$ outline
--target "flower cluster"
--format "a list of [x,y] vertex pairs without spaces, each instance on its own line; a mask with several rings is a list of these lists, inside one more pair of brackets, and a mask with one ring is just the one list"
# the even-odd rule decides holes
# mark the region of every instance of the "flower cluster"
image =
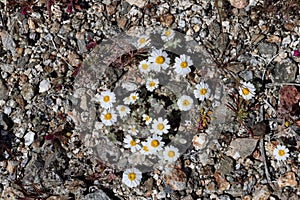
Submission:
[[96,95],[96,101],[100,102],[100,106],[104,109],[101,114],[100,118],[104,125],[108,126],[112,126],[117,120],[117,115],[114,109],[112,108],[114,103],[116,102],[116,97],[114,93],[109,90],[108,90],[101,92],[101,94],[100,95]]
[[[100,119],[103,124],[109,131],[117,129],[122,130],[121,139],[119,136],[117,144],[121,144],[127,155],[141,156],[147,159],[158,160],[159,163],[165,165],[176,162],[180,155],[180,145],[175,142],[169,145],[171,136],[175,138],[178,128],[169,121],[173,119],[170,110],[175,110],[187,113],[197,106],[195,104],[211,98],[211,90],[207,82],[201,81],[197,83],[189,83],[189,87],[192,89],[190,93],[182,94],[176,94],[171,99],[173,104],[167,106],[167,112],[166,116],[161,116],[156,110],[150,111],[149,105],[152,106],[153,99],[158,99],[159,103],[165,104],[164,100],[160,98],[162,89],[167,89],[164,86],[166,80],[159,75],[163,74],[169,76],[173,80],[185,80],[194,69],[194,63],[191,56],[186,54],[177,55],[168,51],[163,48],[148,48],[151,43],[150,37],[146,35],[141,35],[133,44],[143,53],[130,67],[136,71],[141,79],[140,85],[132,90],[120,99],[117,92],[112,91],[113,88],[103,91],[95,97],[100,106]],[[123,175],[122,182],[129,187],[136,187],[140,183],[142,176],[142,172],[133,165],[135,164],[129,162],[130,168],[124,171]],[[164,29],[161,35],[161,40],[169,43],[175,38],[175,32],[170,29]],[[122,123],[117,123],[119,118]],[[145,49],[148,50],[145,54]]]

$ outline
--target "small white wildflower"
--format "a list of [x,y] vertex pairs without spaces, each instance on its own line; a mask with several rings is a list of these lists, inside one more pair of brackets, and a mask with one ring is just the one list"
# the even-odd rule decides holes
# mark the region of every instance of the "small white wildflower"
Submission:
[[241,81],[241,86],[239,86],[239,93],[245,100],[249,100],[253,98],[255,95],[255,90],[256,90],[253,84],[249,82],[245,82]]
[[111,110],[106,110],[102,112],[100,118],[103,124],[107,126],[112,126],[117,120],[117,116],[114,110],[110,109]]
[[129,97],[130,99],[130,103],[133,104],[139,99],[139,94],[135,92],[133,93],[131,93]]
[[174,30],[167,28],[169,29],[164,29],[161,36],[162,40],[165,42],[172,40],[174,38],[175,34]]
[[134,104],[139,98],[139,94],[136,92],[131,93],[128,97],[126,97],[123,99],[124,103],[124,104],[129,105],[130,104]]
[[145,74],[149,73],[150,69],[151,70],[150,66],[150,62],[148,60],[144,60],[140,62],[138,67],[140,71],[140,72]]
[[167,69],[169,66],[170,62],[170,58],[169,58],[167,53],[161,49],[160,50],[154,49],[153,49],[150,55],[149,60],[151,62],[150,66],[152,71],[160,72],[161,68],[163,69]]
[[120,118],[123,119],[130,113],[130,108],[127,106],[121,105],[119,105],[116,107],[119,113]]
[[126,169],[123,174],[122,178],[122,182],[126,185],[131,188],[138,186],[140,183],[142,178],[142,174],[141,171],[135,168],[129,168],[131,169]]
[[209,84],[207,84],[203,82],[200,83],[196,85],[196,89],[194,90],[194,94],[196,98],[197,98],[201,101],[205,100],[204,99],[209,97],[210,93],[210,89],[208,85]]
[[100,102],[100,106],[103,108],[107,109],[111,108],[116,101],[116,97],[114,93],[109,90],[101,92],[100,96],[98,95],[96,96],[98,101]]
[[190,56],[188,56],[184,54],[182,55],[179,56],[181,57],[177,57],[175,58],[175,62],[174,66],[175,70],[174,71],[178,74],[182,76],[184,76],[191,72],[190,66],[194,65],[193,64],[192,59],[191,61]]
[[275,158],[276,159],[280,161],[283,161],[287,159],[288,156],[289,158],[289,149],[287,148],[283,145],[277,145],[275,149],[273,150],[273,154]]
[[145,155],[147,155],[153,153],[149,150],[149,146],[147,142],[143,142],[141,143],[142,145],[140,152]]
[[131,100],[129,95],[127,98],[126,96],[123,100],[124,104],[127,105],[131,104]]
[[175,162],[179,157],[180,156],[179,151],[176,147],[172,146],[166,146],[163,151],[163,156],[164,160],[168,161],[169,162]]
[[148,115],[147,114],[143,114],[142,116],[144,121],[145,121],[145,124],[148,125],[152,122],[152,118]]
[[133,134],[131,135],[136,135],[140,132],[139,131],[136,127],[135,125],[129,125],[128,128],[128,133]]
[[146,83],[146,89],[151,92],[153,92],[159,85],[159,81],[160,80],[156,79],[149,78]]
[[137,41],[137,48],[142,48],[150,44],[150,40],[149,36],[143,35],[139,37]]
[[126,137],[124,139],[124,147],[126,148],[130,148],[131,152],[133,153],[141,149],[141,147],[139,144],[138,146],[139,140],[134,140],[130,135],[126,135]]
[[157,119],[155,119],[153,120],[152,129],[151,131],[156,134],[161,135],[165,133],[168,133],[169,128],[170,130],[170,125],[168,124],[168,120],[166,119],[162,120],[164,119],[160,117]]
[[190,96],[184,95],[182,96],[178,99],[177,104],[180,110],[183,111],[187,111],[191,109],[193,105],[193,100]]
[[164,142],[162,141],[162,137],[155,135],[152,136],[148,138],[147,139],[147,146],[149,147],[149,151],[152,153],[154,153],[161,150],[163,148]]

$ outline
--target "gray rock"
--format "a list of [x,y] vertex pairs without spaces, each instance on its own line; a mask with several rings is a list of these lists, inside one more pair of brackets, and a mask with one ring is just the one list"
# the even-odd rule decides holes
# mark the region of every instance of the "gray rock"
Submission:
[[99,190],[93,193],[86,195],[83,200],[110,200],[110,199],[103,191],[99,189]]
[[277,54],[278,47],[274,44],[262,42],[262,44],[261,42],[258,46],[258,49],[261,55],[265,57],[272,57]]
[[271,72],[274,78],[274,81],[281,83],[284,82],[292,82],[295,80],[298,69],[297,65],[290,59],[288,58],[279,63],[277,63]]
[[239,9],[245,8],[248,4],[249,6],[249,1],[245,0],[229,0],[230,4],[235,7]]
[[42,93],[47,91],[47,89],[48,91],[50,87],[50,83],[48,79],[44,79],[46,80],[41,81],[39,87],[39,93]]
[[87,52],[86,44],[84,40],[77,40],[77,42],[78,48],[80,53],[84,53]]
[[219,198],[221,200],[229,200],[234,199],[229,196],[231,195],[224,194],[222,195],[220,195]]
[[31,132],[29,132],[24,136],[25,144],[26,146],[30,146],[34,140],[35,133],[30,131]]
[[1,39],[2,37],[2,42],[4,49],[9,50],[14,57],[15,53],[15,49],[16,45],[11,35],[5,31],[3,31],[0,33]]
[[227,156],[224,156],[220,161],[217,166],[217,170],[221,175],[225,175],[228,174],[234,170],[234,164],[233,159]]
[[283,38],[282,43],[282,47],[285,47],[283,48],[289,47],[287,46],[291,44],[291,37],[288,35],[287,37]]
[[212,36],[216,38],[217,37],[218,37],[221,31],[221,29],[220,25],[217,21],[213,21],[208,27],[209,31]]
[[255,189],[252,194],[253,194],[253,200],[266,199],[268,199],[270,195],[270,192],[266,185],[256,185]]
[[34,91],[32,86],[29,84],[25,84],[22,89],[21,94],[26,101],[27,101],[31,100],[34,95]]
[[131,5],[135,5],[139,7],[139,8],[143,8],[147,1],[145,0],[126,0],[126,2],[127,2]]
[[23,68],[25,66],[29,59],[29,56],[27,55],[20,57],[17,62],[17,67],[19,68]]
[[245,81],[249,81],[253,79],[253,72],[248,70],[244,71],[241,71],[239,74],[240,77]]
[[0,69],[3,71],[11,74],[14,70],[14,66],[9,64],[4,63],[0,63]]
[[1,79],[0,80],[0,100],[6,99],[7,95],[7,89],[5,85],[3,83]]
[[247,138],[238,138],[234,140],[230,143],[230,149],[227,153],[227,155],[228,155],[236,159],[237,159],[240,157],[243,159],[252,154],[252,153],[256,147],[258,141],[257,139]]

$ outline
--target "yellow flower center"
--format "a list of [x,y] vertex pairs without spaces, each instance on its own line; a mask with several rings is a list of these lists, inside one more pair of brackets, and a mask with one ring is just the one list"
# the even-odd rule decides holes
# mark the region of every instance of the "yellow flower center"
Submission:
[[135,146],[136,144],[137,143],[133,140],[131,140],[130,143],[131,146]]
[[106,96],[104,96],[103,99],[104,102],[109,102],[110,98],[108,95]]
[[165,36],[167,36],[171,35],[171,31],[170,30],[166,30],[164,33]]
[[112,117],[111,113],[108,113],[104,115],[104,119],[106,120],[110,120]]
[[151,144],[152,147],[158,147],[159,143],[159,141],[157,140],[152,140],[150,144]]
[[131,181],[135,180],[136,176],[135,173],[129,173],[128,175],[128,179]]
[[136,96],[132,96],[132,100],[136,100],[137,97]]
[[120,111],[124,112],[125,111],[125,107],[123,105],[120,109]]
[[160,131],[164,129],[164,124],[160,123],[158,124],[157,125],[157,129],[160,130]]
[[289,126],[289,121],[285,121],[284,125],[287,127]]
[[171,158],[175,156],[175,152],[171,150],[167,152],[169,153],[167,154],[169,158],[170,157]]
[[190,104],[190,102],[186,99],[182,101],[182,106],[189,106]]
[[145,121],[149,121],[150,119],[149,115],[148,117],[147,115],[145,118]]
[[205,95],[207,92],[208,91],[204,88],[201,88],[199,91],[200,95]]
[[154,81],[150,81],[149,84],[150,87],[154,87],[156,85]]
[[283,150],[279,150],[278,153],[279,156],[284,156],[285,155],[285,151]]
[[145,38],[141,38],[139,41],[140,44],[143,44],[147,41],[146,40]]
[[187,63],[188,62],[184,61],[180,63],[180,67],[182,68],[186,68],[187,67]]
[[141,65],[141,66],[143,70],[147,70],[148,69],[148,65],[145,63]]
[[242,88],[242,91],[243,95],[248,95],[250,92],[248,88]]
[[136,131],[135,127],[132,127],[131,130],[132,132],[136,132]]
[[163,64],[165,60],[163,56],[157,56],[155,60],[155,63],[158,64]]
[[149,150],[147,146],[143,146],[142,149],[143,151],[148,152]]

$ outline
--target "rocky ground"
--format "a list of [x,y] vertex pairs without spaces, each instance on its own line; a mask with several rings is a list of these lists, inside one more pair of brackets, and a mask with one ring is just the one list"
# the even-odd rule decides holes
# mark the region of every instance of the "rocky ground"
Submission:
[[[0,0],[0,132],[0,182],[1,199],[207,199],[299,199],[300,193],[299,180],[300,144],[299,139],[300,117],[299,101],[300,97],[300,2],[296,0],[252,0],[248,1],[230,0],[173,0],[169,1],[157,0],[102,0]],[[147,138],[142,129],[147,127],[141,119],[141,113],[157,112],[164,109],[170,125],[170,131],[162,136],[165,144],[178,141],[184,146],[177,161],[170,165],[132,155],[122,144],[132,122],[140,128],[139,139]],[[149,55],[153,46],[166,49],[173,64],[175,57],[185,53],[191,55],[193,62],[190,73],[185,76],[177,76],[171,71],[159,78],[161,86],[152,93],[143,86],[145,76],[137,70],[138,63]],[[137,105],[130,105],[131,112],[128,120],[119,120],[117,125],[109,126],[103,124],[101,103],[95,100],[104,90],[113,90],[117,95],[127,91],[136,91],[140,99]],[[179,112],[180,108],[176,107],[177,96],[189,90],[202,81],[209,83],[211,95],[204,100],[194,100],[194,111]],[[123,171],[134,166],[144,172],[136,187],[129,188],[123,180]],[[242,82],[252,83],[256,90],[252,98],[244,99],[240,92]],[[154,36],[147,48],[133,47],[141,33]],[[165,30],[173,30],[176,34],[172,40],[156,39]],[[285,155],[279,158],[274,153],[280,146],[284,147]]]

